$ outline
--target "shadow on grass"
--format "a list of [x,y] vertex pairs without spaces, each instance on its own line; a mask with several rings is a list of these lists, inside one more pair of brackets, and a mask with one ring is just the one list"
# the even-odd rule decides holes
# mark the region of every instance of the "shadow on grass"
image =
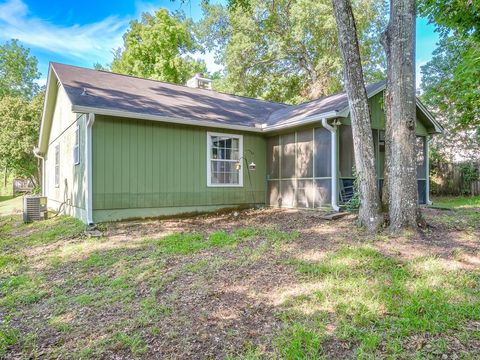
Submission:
[[[82,358],[123,357],[188,357],[186,351],[213,358],[223,357],[230,352],[230,358],[258,358],[309,359],[350,357],[359,358],[435,358],[447,353],[466,353],[475,359],[475,345],[479,350],[480,329],[471,327],[480,320],[479,273],[447,268],[439,258],[427,256],[408,261],[382,254],[373,247],[360,244],[329,252],[321,259],[307,260],[301,257],[302,247],[289,245],[302,243],[301,232],[259,228],[238,228],[233,231],[217,231],[206,234],[193,231],[173,234],[159,239],[140,239],[134,248],[127,242],[119,242],[110,248],[96,246],[115,241],[111,238],[88,239],[81,236],[84,225],[71,218],[61,217],[26,225],[0,218],[0,279],[0,313],[10,320],[0,323],[0,357],[11,349],[28,357],[39,351],[53,357],[67,357],[73,353]],[[38,248],[49,250],[45,256],[52,261],[44,268],[35,267],[34,261],[22,252]],[[281,252],[284,245],[291,249],[286,258]],[[54,348],[41,348],[42,344],[59,344]],[[282,271],[294,273],[292,277],[282,277]],[[248,254],[250,261],[238,261]],[[282,301],[269,301],[276,296]]]

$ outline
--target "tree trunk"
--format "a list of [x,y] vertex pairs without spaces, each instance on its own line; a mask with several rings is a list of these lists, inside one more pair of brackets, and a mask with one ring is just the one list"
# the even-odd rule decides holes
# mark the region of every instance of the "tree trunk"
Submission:
[[365,87],[362,67],[355,23],[350,0],[332,0],[338,31],[339,43],[343,61],[345,87],[349,102],[357,178],[360,198],[359,221],[370,232],[377,230],[382,223],[382,218],[380,210],[380,201],[377,183],[375,165],[374,148],[367,94]]
[[411,227],[416,227],[418,211],[417,198],[416,162],[415,145],[416,106],[415,83],[415,30],[416,4],[415,0],[390,0],[390,20],[382,41],[385,48],[387,59],[387,88],[385,100],[386,112],[386,140],[387,172],[386,187],[391,232],[395,233],[404,228]]

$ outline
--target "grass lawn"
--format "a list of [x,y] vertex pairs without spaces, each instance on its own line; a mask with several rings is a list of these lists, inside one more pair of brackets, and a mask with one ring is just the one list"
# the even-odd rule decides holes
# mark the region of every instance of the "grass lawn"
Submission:
[[462,197],[455,197],[437,197],[433,199],[433,205],[439,207],[456,209],[467,208],[480,208],[480,196]]
[[22,196],[15,197],[11,196],[0,196],[0,217],[12,215],[21,213],[23,207],[22,200]]
[[354,226],[352,216],[331,222],[321,219],[320,213],[269,209],[180,219],[131,221],[101,225],[102,238],[90,238],[84,235],[84,225],[68,216],[24,225],[18,215],[0,216],[0,358],[104,358],[127,359],[135,358],[320,359],[337,358],[378,359],[443,358],[480,359],[480,206],[476,202],[441,199],[452,210],[424,209],[424,215],[431,226],[423,231],[393,238],[384,233],[369,237]]

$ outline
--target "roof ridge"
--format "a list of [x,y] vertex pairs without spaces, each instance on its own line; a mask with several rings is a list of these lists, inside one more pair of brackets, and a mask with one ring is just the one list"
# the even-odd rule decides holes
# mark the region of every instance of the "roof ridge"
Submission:
[[141,77],[139,76],[124,74],[116,72],[104,70],[99,70],[80,66],[67,64],[56,62],[51,62],[52,67],[56,64],[62,66],[73,67],[90,71],[95,72],[101,72],[107,74],[115,75],[120,76],[147,81],[163,84],[180,87],[202,92],[214,93],[221,94],[229,96],[237,97],[263,102],[280,105],[285,105],[287,108],[293,105],[280,102],[276,102],[247,96],[228,93],[215,90],[211,90],[198,88],[191,88],[186,85],[173,83],[159,80]]

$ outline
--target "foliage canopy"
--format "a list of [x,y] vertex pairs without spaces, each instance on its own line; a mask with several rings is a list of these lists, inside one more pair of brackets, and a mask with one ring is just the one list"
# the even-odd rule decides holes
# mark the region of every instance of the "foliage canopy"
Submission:
[[20,96],[27,99],[31,98],[39,91],[39,87],[35,80],[39,78],[40,74],[37,68],[38,61],[35,57],[30,55],[30,51],[19,44],[18,40],[13,39],[0,46],[0,98],[7,96]]
[[30,101],[17,96],[6,96],[0,99],[0,127],[2,130],[0,133],[0,153],[1,165],[18,176],[30,178],[34,179],[38,185],[38,178],[37,159],[32,155],[32,150],[37,144],[43,100],[43,93],[40,93]]
[[182,13],[171,14],[165,9],[161,8],[153,14],[143,13],[140,21],[135,20],[130,23],[130,27],[123,36],[124,46],[116,50],[111,67],[113,71],[130,75],[182,84],[197,72],[206,72],[205,62],[194,60],[189,54],[199,50],[191,31],[192,22],[186,19]]
[[[342,65],[337,42],[337,33],[331,0],[264,1],[253,0],[248,2],[248,9],[244,6],[227,6],[203,3],[204,18],[197,24],[197,33],[206,49],[214,51],[217,62],[225,66],[225,76],[213,84],[217,89],[237,94],[262,98],[273,101],[296,103],[329,94],[341,90],[342,74]],[[355,2],[355,8],[357,24],[367,81],[372,81],[383,77],[384,59],[378,39],[380,31],[384,27],[385,11],[383,1],[360,0]]]

